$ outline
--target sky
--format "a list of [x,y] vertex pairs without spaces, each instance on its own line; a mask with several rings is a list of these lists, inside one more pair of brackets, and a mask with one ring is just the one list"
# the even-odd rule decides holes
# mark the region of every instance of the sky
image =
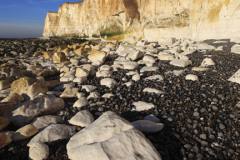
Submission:
[[59,5],[61,5],[65,2],[76,2],[81,0],[1,0],[0,11],[0,38],[33,38],[42,37],[42,35],[44,27],[45,19],[48,11],[57,12],[58,10]]

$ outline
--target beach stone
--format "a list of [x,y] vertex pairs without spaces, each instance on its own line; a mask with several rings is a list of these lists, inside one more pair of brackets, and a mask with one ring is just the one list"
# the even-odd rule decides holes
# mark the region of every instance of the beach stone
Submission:
[[61,116],[47,115],[45,116],[43,116],[35,118],[31,123],[33,125],[39,130],[52,124],[55,124],[61,121],[62,117]]
[[55,91],[62,90],[67,88],[71,88],[75,87],[75,83],[71,83],[73,82],[70,83],[62,84],[55,87],[54,90]]
[[238,44],[234,44],[236,45],[232,46],[231,51],[233,53],[240,54],[240,45]]
[[85,93],[81,92],[77,94],[77,96],[78,98],[85,97]]
[[150,76],[145,78],[145,80],[152,80],[163,81],[164,80],[164,76],[160,75],[153,75],[155,76]]
[[193,67],[192,70],[195,71],[206,71],[210,69],[208,68],[203,67],[199,66],[201,67]]
[[0,90],[4,90],[11,87],[11,83],[10,85],[9,81],[5,80],[1,80],[0,83]]
[[142,72],[153,71],[158,71],[158,67],[155,67],[145,66],[140,70],[141,74]]
[[69,88],[66,88],[60,96],[62,98],[66,98],[77,97],[77,96],[79,89],[80,88],[73,88],[67,87]]
[[89,71],[90,73],[91,70],[95,70],[95,67],[93,65],[89,64],[86,64],[79,66],[83,69],[85,69]]
[[89,100],[93,99],[97,99],[100,98],[100,93],[99,93],[95,91],[95,92],[90,93],[90,95],[86,98]]
[[128,87],[134,85],[134,82],[130,81],[130,82],[123,83]]
[[81,77],[78,77],[73,80],[73,82],[80,84],[81,84],[86,81],[87,81],[87,77],[83,77],[85,76]]
[[139,64],[136,62],[131,62],[127,61],[129,62],[124,62],[123,65],[123,69],[130,70],[132,70],[138,68]]
[[101,71],[108,71],[112,70],[111,67],[112,66],[107,65],[103,65],[98,69]]
[[133,102],[132,105],[133,105],[137,108],[135,110],[133,107],[132,111],[142,111],[150,109],[155,107],[154,104],[141,101],[137,101],[139,102]]
[[6,146],[12,142],[12,139],[6,134],[1,134],[0,132],[0,149]]
[[46,53],[45,51],[43,55],[44,59],[48,59],[53,57],[54,52],[48,51]]
[[233,76],[228,79],[228,81],[235,82],[240,84],[240,68],[238,71],[233,74]]
[[104,85],[110,88],[118,83],[113,79],[111,78],[105,78],[101,80],[100,83],[102,85]]
[[190,60],[182,59],[175,59],[171,61],[170,64],[174,66],[181,67],[185,67],[193,64],[192,63]]
[[65,76],[60,78],[60,82],[72,82],[76,77],[73,75],[67,75],[69,76]]
[[132,80],[137,81],[141,80],[140,79],[140,75],[138,74],[136,74],[132,76]]
[[1,101],[2,103],[5,102],[18,104],[22,102],[23,100],[24,102],[24,97],[20,96],[18,93],[15,93],[11,94],[7,97],[5,98]]
[[61,63],[67,60],[67,58],[64,52],[55,52],[53,56],[53,62],[56,63]]
[[96,73],[96,77],[111,77],[113,73],[112,71],[106,70],[101,70],[97,72]]
[[166,93],[157,89],[151,88],[146,88],[142,91],[144,92],[153,93],[160,94],[164,94]]
[[27,101],[23,103],[19,104],[14,107],[7,113],[5,117],[9,118],[14,125],[19,126],[23,126],[31,122],[32,120],[40,115],[46,115],[53,114],[60,110],[64,108],[65,104],[63,100],[63,99],[45,95],[41,96],[38,96],[32,100]]
[[8,127],[8,125],[10,122],[11,121],[7,118],[0,116],[0,130],[4,129],[7,125]]
[[9,89],[1,90],[0,91],[0,97],[6,97],[10,95],[11,89],[12,88],[7,88]]
[[139,39],[134,36],[133,36],[129,38],[125,41],[133,45],[137,45],[135,44],[137,43]]
[[159,119],[155,116],[152,114],[150,115],[149,115],[145,117],[144,116],[144,120],[148,120],[156,123],[160,122],[160,119]]
[[89,60],[94,63],[94,62],[99,61],[102,63],[100,64],[104,63],[105,59],[106,59],[107,53],[103,51],[99,51],[94,49],[93,48],[88,56]]
[[11,138],[12,138],[13,141],[16,141],[26,139],[32,136],[38,132],[38,130],[34,125],[30,124],[29,124],[25,126],[24,126],[19,129],[14,133],[13,133]]
[[31,98],[29,99],[33,99],[40,93],[41,93],[45,94],[48,90],[48,88],[46,84],[42,82],[38,81],[36,82],[30,86],[29,87],[27,91],[27,95]]
[[143,57],[144,55],[144,53],[138,50],[137,50],[130,52],[127,57],[133,61],[137,60],[138,59]]
[[210,58],[205,58],[201,64],[201,66],[205,67],[208,66],[215,65],[215,62]]
[[71,75],[75,76],[76,71],[75,70],[71,70],[69,71],[65,73],[64,72],[64,77]]
[[24,93],[25,95],[28,91],[28,88],[37,81],[36,79],[28,77],[23,77],[19,79],[12,82],[11,86],[11,90],[10,94],[14,93],[18,93],[20,95]]
[[197,76],[192,74],[187,74],[189,75],[186,75],[185,79],[188,80],[197,81],[198,79],[198,77]]
[[80,97],[73,105],[73,107],[77,107],[80,108],[85,106],[88,105],[88,101],[86,97]]
[[113,96],[115,96],[111,93],[106,93],[101,97],[105,98],[109,98]]
[[77,68],[76,71],[75,77],[88,77],[89,73],[89,71],[85,69],[81,68]]
[[68,66],[64,66],[60,69],[60,73],[64,72],[65,73],[69,71],[69,67]]
[[93,116],[92,115],[89,111],[85,110],[78,112],[77,114],[70,119],[69,123],[73,125],[84,127],[86,127],[91,124],[94,120]]
[[145,61],[153,63],[155,63],[156,60],[151,56],[145,55],[142,60]]
[[75,133],[76,126],[70,126],[63,124],[51,124],[51,125],[47,127],[43,130],[33,137],[27,145],[28,147],[32,147],[35,143],[39,143],[52,142],[58,140],[66,139],[71,138],[69,137]]
[[163,129],[164,125],[165,124],[160,123],[152,122],[154,121],[144,120],[140,120],[132,122],[133,126],[137,129],[143,132],[152,133],[158,132]]
[[91,92],[95,90],[97,87],[92,85],[83,85],[80,87],[82,87],[81,91]]
[[32,144],[29,150],[29,159],[32,160],[44,160],[48,158],[49,154],[49,148],[46,144],[42,143],[35,143],[33,144]]
[[87,127],[83,129],[73,136],[67,144],[67,148],[68,158],[74,160],[80,159],[83,160],[88,160],[92,159],[99,160],[124,159],[138,159],[139,156],[142,159],[152,159],[161,160],[161,156],[159,154],[150,142],[151,141],[147,140],[143,134],[132,126],[132,124],[127,121],[114,113],[115,112],[108,111],[103,114],[95,121]]
[[163,60],[174,60],[175,59],[175,55],[171,54],[166,54],[168,53],[164,54],[160,54],[158,55],[158,59]]

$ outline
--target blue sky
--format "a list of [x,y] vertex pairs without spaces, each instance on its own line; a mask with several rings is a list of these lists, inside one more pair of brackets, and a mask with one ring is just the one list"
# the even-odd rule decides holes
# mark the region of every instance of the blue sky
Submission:
[[41,37],[43,32],[44,24],[47,13],[49,11],[57,12],[58,10],[59,5],[61,5],[65,2],[76,2],[81,0],[1,0],[0,11],[0,38],[32,38]]

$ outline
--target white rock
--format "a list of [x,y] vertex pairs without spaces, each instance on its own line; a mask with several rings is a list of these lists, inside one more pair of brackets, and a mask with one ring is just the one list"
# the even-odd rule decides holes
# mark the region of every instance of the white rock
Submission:
[[156,60],[151,56],[149,56],[145,55],[142,60],[145,61],[146,61],[150,62],[155,63]]
[[126,75],[130,76],[136,74],[140,74],[136,71],[128,71],[130,72],[126,73]]
[[127,57],[133,61],[138,59],[144,56],[144,53],[140,52],[142,51],[137,50],[135,51],[133,51],[129,53]]
[[32,120],[40,115],[53,114],[60,110],[64,108],[65,104],[63,99],[50,96],[51,95],[45,96],[38,96],[34,99],[17,105],[11,109],[11,111],[5,116],[9,119],[10,119],[13,124],[18,126],[22,126],[27,124],[31,122]]
[[71,88],[75,86],[75,83],[70,82],[72,83],[58,85],[58,86],[54,88],[54,91],[63,90],[61,89]]
[[111,77],[113,73],[112,71],[106,70],[101,70],[97,72],[96,73],[96,77]]
[[134,82],[130,81],[130,82],[123,83],[128,87],[132,85],[134,85]]
[[88,77],[89,73],[90,72],[86,69],[81,68],[77,68],[76,71],[75,77]]
[[238,71],[233,74],[233,76],[228,79],[228,81],[235,82],[240,84],[240,68]]
[[77,96],[78,98],[85,97],[85,93],[81,92],[77,94]]
[[6,97],[10,95],[11,89],[12,88],[7,88],[9,89],[1,90],[0,91],[0,97]]
[[100,83],[102,85],[104,85],[110,88],[118,83],[113,79],[111,78],[105,78],[101,80]]
[[132,76],[132,80],[137,81],[141,80],[140,79],[140,75],[138,74],[136,74]]
[[99,93],[95,91],[95,92],[90,93],[90,94],[87,98],[87,100],[96,99],[100,98],[100,94]]
[[77,114],[70,119],[69,123],[77,126],[86,127],[91,124],[94,120],[94,119],[92,115],[89,111],[85,110],[78,112]]
[[66,88],[62,94],[59,96],[62,98],[66,98],[77,97],[77,96],[79,89],[80,88]]
[[172,54],[159,54],[158,57],[158,59],[163,60],[174,60],[175,58],[176,57]]
[[35,143],[30,147],[29,152],[29,159],[32,160],[43,160],[48,158],[49,154],[49,148],[46,144],[42,143]]
[[91,92],[95,90],[97,87],[92,85],[82,85],[82,87],[81,91]]
[[141,72],[154,71],[158,71],[158,67],[153,67],[145,66],[139,71]]
[[107,65],[103,65],[99,68],[101,72],[102,71],[110,71],[111,70],[111,66]]
[[195,71],[206,71],[210,68],[203,67],[199,66],[201,67],[193,67],[192,70]]
[[148,159],[161,160],[161,157],[149,140],[147,140],[143,134],[132,126],[129,122],[112,112],[107,112],[102,114],[99,118],[87,127],[83,129],[71,138],[67,145],[67,149],[68,157],[73,160],[79,160],[77,159],[86,160],[114,160],[112,159],[124,160],[139,159],[140,156],[142,160],[143,159]]
[[111,93],[106,93],[101,97],[105,98],[109,98],[113,96],[115,96]]
[[211,66],[211,65],[215,65],[215,62],[210,58],[205,58],[201,64],[202,67]]
[[164,94],[166,93],[157,89],[151,88],[146,88],[142,91],[144,92],[153,93],[160,94]]
[[80,97],[73,105],[73,107],[77,107],[80,108],[85,106],[88,105],[88,102],[86,97]]
[[154,106],[152,103],[142,102],[144,101],[139,101],[137,102],[133,102],[132,106],[133,104],[136,108],[135,110],[133,107],[132,111],[142,111],[147,110],[155,107]]
[[127,42],[133,45],[137,45],[135,44],[137,43],[139,39],[133,36],[129,38],[128,38]]
[[38,130],[34,125],[30,124],[29,124],[25,126],[24,126],[19,129],[14,133],[13,133],[11,138],[14,142],[15,141],[26,139],[32,136],[38,132]]
[[152,121],[146,120],[140,120],[132,122],[133,126],[137,129],[143,132],[152,133],[158,132],[163,129],[164,125],[163,123],[156,123]]
[[[222,43],[228,43],[228,41],[214,41],[213,43],[215,44]],[[239,40],[239,42],[240,42],[240,41]]]
[[185,67],[192,64],[193,63],[189,60],[181,59],[175,59],[171,61],[170,64],[178,67]]
[[52,142],[58,140],[66,139],[71,138],[69,137],[75,133],[75,126],[70,126],[62,124],[53,124],[47,127],[39,133],[33,137],[27,145],[27,146],[32,147],[36,143]]
[[220,46],[216,48],[215,51],[223,51],[223,46]]
[[140,40],[142,41],[138,41],[136,45],[137,46],[144,46],[148,44],[148,41],[144,40]]
[[186,75],[185,79],[188,80],[197,81],[198,80],[198,76],[191,74],[187,74],[189,75]]
[[239,44],[235,44],[231,49],[232,54],[233,53],[240,54],[240,45]]
[[73,75],[68,75],[70,76],[65,76],[60,78],[60,82],[72,82],[75,78],[75,76]]
[[164,76],[160,75],[153,75],[155,76],[150,76],[145,78],[145,80],[152,80],[163,81],[164,80]]
[[155,63],[146,61],[140,60],[137,62],[139,65],[143,65],[150,66],[150,67],[154,65],[153,64]]
[[80,84],[81,84],[86,81],[87,81],[87,77],[83,77],[85,76],[81,77],[78,77],[73,80],[73,82]]
[[144,116],[144,120],[148,120],[156,123],[160,122],[160,119],[159,119],[155,116],[152,114],[150,115],[149,115],[145,117]]
[[31,123],[33,125],[39,130],[52,124],[56,124],[61,121],[62,117],[61,116],[47,115],[46,116],[38,117],[34,119]]
[[63,75],[66,77],[66,76],[73,75],[74,76],[76,72],[75,70],[71,70],[67,72]]

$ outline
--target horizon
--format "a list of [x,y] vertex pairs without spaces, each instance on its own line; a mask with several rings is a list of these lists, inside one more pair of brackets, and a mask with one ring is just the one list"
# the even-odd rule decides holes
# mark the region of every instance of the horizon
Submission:
[[[1,6],[0,7],[0,39],[23,38],[35,38],[42,37],[43,29],[44,29],[45,19],[48,11],[49,12],[58,12],[58,10],[59,6],[64,4],[63,3],[67,0],[26,0],[21,1],[15,0],[11,0],[13,1],[3,1]],[[80,1],[82,0],[69,0],[66,1],[72,3]]]

